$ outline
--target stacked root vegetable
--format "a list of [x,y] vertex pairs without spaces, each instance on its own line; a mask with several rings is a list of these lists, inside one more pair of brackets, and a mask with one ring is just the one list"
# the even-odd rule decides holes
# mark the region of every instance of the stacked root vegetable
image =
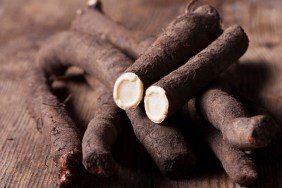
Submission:
[[[209,5],[195,6],[193,0],[186,8],[184,13],[173,20],[158,37],[148,36],[136,31],[131,31],[114,22],[102,13],[101,3],[97,1],[90,1],[87,9],[79,13],[70,30],[52,36],[41,48],[36,57],[36,67],[32,78],[29,101],[31,114],[36,118],[38,124],[43,126],[43,131],[50,139],[52,155],[58,169],[58,184],[62,186],[72,185],[77,182],[82,166],[95,176],[109,177],[115,170],[115,161],[111,153],[111,148],[122,131],[126,119],[125,113],[129,119],[136,137],[145,148],[163,174],[174,179],[189,177],[197,163],[196,158],[190,145],[185,137],[185,132],[176,125],[181,117],[184,122],[188,119],[186,126],[195,127],[200,133],[198,139],[202,139],[222,164],[226,172],[233,181],[242,185],[248,185],[254,183],[258,177],[258,171],[251,155],[258,151],[266,155],[278,155],[279,150],[280,132],[279,128],[265,110],[253,103],[234,95],[234,90],[227,81],[228,71],[236,69],[232,65],[245,53],[248,47],[248,38],[243,29],[237,25],[231,26],[224,30],[221,28],[220,17],[216,9]],[[99,99],[99,104],[93,118],[89,123],[82,140],[80,131],[62,104],[52,92],[52,75],[63,75],[67,69],[72,66],[80,67],[84,72],[90,86],[94,85],[92,80],[97,79],[107,87]]]

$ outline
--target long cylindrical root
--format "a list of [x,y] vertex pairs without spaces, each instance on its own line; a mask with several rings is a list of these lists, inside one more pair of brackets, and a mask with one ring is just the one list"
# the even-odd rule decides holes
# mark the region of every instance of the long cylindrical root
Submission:
[[223,71],[244,54],[248,47],[248,37],[240,26],[235,25],[226,29],[222,35],[213,42],[206,48],[192,58],[185,64],[176,70],[172,72],[151,86],[146,91],[146,95],[144,99],[145,107],[147,116],[155,123],[160,123],[179,109],[200,91],[205,86],[219,75]]
[[[128,109],[136,108],[143,98],[144,89],[146,88],[161,78],[185,63],[190,58],[204,48],[216,38],[222,31],[220,25],[220,19],[217,11],[213,7],[206,5],[199,7],[194,11],[185,13],[186,14],[181,15],[171,22],[161,35],[154,42],[135,62],[132,66],[131,66],[116,80],[113,94],[116,104],[121,108],[125,110]],[[134,91],[134,96],[131,95],[132,91]]]
[[[48,58],[57,60],[56,62],[50,61],[48,65],[49,69],[51,70],[56,67],[62,66],[66,67],[72,65],[82,68],[87,74],[99,80],[112,90],[116,78],[130,65],[127,64],[132,64],[132,61],[121,52],[106,42],[96,37],[86,35],[79,33],[65,32],[57,35],[50,39],[46,44],[44,52]],[[190,169],[194,163],[193,156],[194,156],[189,146],[181,132],[179,132],[177,128],[173,127],[166,129],[151,122],[147,123],[149,120],[141,109],[138,108],[138,116],[129,116],[129,118],[132,123],[134,131],[137,137],[147,150],[163,173],[173,177],[183,176],[188,175],[185,173],[181,174],[175,166],[176,165],[181,164],[183,169]],[[150,142],[146,138],[152,136],[159,142],[164,144],[157,145]],[[165,159],[173,159],[172,163],[165,163]],[[178,147],[171,147],[170,143],[177,143]],[[168,167],[162,167],[165,165],[171,165]],[[168,144],[166,140],[171,140]],[[138,124],[136,123],[136,119],[138,119]],[[181,156],[188,156],[186,158]]]
[[45,74],[44,66],[40,66],[47,62],[44,61],[44,56],[40,55],[35,59],[39,66],[36,69],[30,84],[30,90],[32,93],[29,97],[31,112],[36,112],[32,114],[36,119],[38,123],[43,124],[38,126],[42,127],[43,125],[42,131],[50,141],[51,155],[59,170],[58,175],[58,184],[61,186],[70,186],[76,183],[81,169],[81,162],[82,158],[81,151],[81,138],[80,133],[78,129],[73,121],[69,116],[65,108],[64,104],[61,104],[53,94],[51,91],[51,87],[48,83],[48,74]]
[[194,124],[200,129],[203,134],[203,138],[205,139],[206,143],[222,164],[222,165],[226,172],[233,181],[241,185],[248,185],[254,183],[255,180],[257,180],[258,176],[257,168],[249,156],[248,156],[242,151],[234,147],[224,140],[222,136],[219,131],[214,128],[205,121],[203,119],[196,107],[195,100],[190,100],[188,104],[189,114]]
[[[80,36],[71,32],[63,32],[49,39],[43,46],[39,52],[36,60],[38,67],[36,71],[32,86],[39,85],[34,90],[34,100],[39,105],[33,105],[36,109],[32,110],[35,112],[41,112],[34,115],[42,114],[43,127],[47,129],[46,134],[51,134],[51,149],[53,153],[53,158],[60,170],[59,177],[59,185],[66,185],[71,184],[76,181],[81,164],[82,159],[81,152],[81,138],[78,129],[67,113],[64,106],[60,104],[56,97],[51,93],[51,89],[49,81],[49,76],[55,74],[62,74],[70,65],[78,65],[84,69],[87,74],[95,74],[102,82],[110,87],[113,87],[114,81],[110,82],[106,81],[117,77],[116,72],[123,72],[132,62],[124,55],[110,45],[104,42],[100,39],[94,39],[85,35]],[[111,62],[111,64],[105,64],[104,62]],[[106,57],[107,61],[104,61],[103,57]],[[100,76],[100,72],[106,73]],[[96,54],[96,47],[99,52]],[[92,46],[88,52],[88,47]]]
[[233,181],[241,185],[249,185],[253,183],[258,178],[258,174],[257,169],[255,165],[249,156],[242,151],[232,146],[222,138],[222,136],[219,131],[218,131],[214,129],[213,130],[209,130],[205,133],[205,137],[206,141],[213,152],[216,156],[221,162],[226,172]]
[[85,33],[90,35],[94,34],[99,36],[110,41],[111,43],[131,57],[135,58],[140,56],[154,41],[156,37],[144,35],[143,33],[135,31],[133,32],[127,29],[123,26],[113,21],[102,13],[95,7],[91,7],[83,11],[76,18],[72,24],[72,29],[77,32]]
[[[110,71],[112,70],[116,72],[125,70],[130,64],[124,64],[130,59],[123,55],[109,44],[105,43],[100,39],[96,40],[86,36],[79,37],[79,35],[69,32],[61,33],[51,38],[44,44],[39,53],[37,60],[38,66],[32,86],[39,85],[39,87],[33,88],[35,97],[31,100],[37,101],[31,106],[35,107],[34,112],[41,112],[34,115],[42,114],[42,120],[45,126],[48,130],[44,132],[51,135],[51,149],[53,152],[53,158],[60,170],[59,177],[59,185],[70,185],[76,181],[80,168],[82,159],[81,152],[81,139],[77,128],[71,119],[67,114],[63,104],[62,106],[58,101],[56,97],[52,95],[49,80],[48,81],[50,75],[63,73],[70,65],[80,65],[89,74],[95,74],[105,84],[111,84],[111,82],[105,81],[111,79],[114,74]],[[104,62],[103,57],[108,55],[109,52],[117,55],[110,57],[114,58],[107,61],[113,63],[108,66]],[[89,54],[85,53],[87,48],[92,45],[92,47]],[[96,59],[98,63],[103,64],[103,66],[99,66],[91,62],[96,62]],[[98,48],[99,53],[93,53],[94,48]],[[99,72],[104,72],[107,70],[107,74],[100,75]],[[90,52],[95,57],[91,59]],[[104,68],[105,70],[98,69],[98,67]],[[108,87],[113,87],[113,83]],[[121,66],[126,65],[125,69]],[[118,121],[119,116],[115,117]],[[119,64],[116,69],[117,62]],[[85,43],[88,45],[83,45]],[[123,64],[119,62],[124,62]]]
[[[73,29],[85,33],[92,34],[96,33],[102,37],[106,38],[113,44],[121,49],[135,59],[139,57],[153,42],[155,38],[151,36],[147,36],[143,33],[136,31],[131,31],[111,20],[95,8],[85,10],[80,16],[79,14],[73,23]],[[228,99],[220,109],[225,110],[218,113],[214,109],[219,108],[210,108],[214,102],[213,98],[204,97],[204,103],[209,106],[202,106],[202,110],[203,114],[214,114],[212,119],[208,119],[215,127],[221,130],[226,140],[242,149],[245,148],[260,147],[267,144],[271,139],[275,131],[271,128],[273,124],[271,123],[264,126],[257,126],[259,122],[257,121],[250,121],[256,123],[250,125],[248,130],[249,130],[250,135],[259,135],[257,134],[252,134],[258,129],[263,131],[267,126],[267,134],[258,134],[261,135],[248,141],[249,136],[240,135],[242,136],[235,136],[242,132],[247,134],[247,131],[243,130],[246,127],[224,126],[228,122],[219,122],[222,118],[227,119],[226,115],[222,115],[218,118],[219,114],[230,114],[237,117],[248,117],[246,110],[242,103],[223,89],[221,89],[217,95],[221,95],[227,92],[223,97]],[[218,91],[214,88],[207,88],[204,95],[209,95]],[[264,115],[259,118],[263,123],[265,118],[268,121],[267,115]],[[216,87],[222,87],[219,82]],[[221,101],[220,96],[216,99]],[[237,109],[234,113],[232,109]],[[228,115],[229,119],[233,118]],[[252,120],[247,118],[244,120]],[[233,132],[238,134],[233,135]]]
[[136,136],[145,147],[154,160],[161,172],[171,178],[181,178],[186,177],[193,171],[196,160],[193,152],[191,147],[187,143],[181,132],[172,123],[168,124],[163,124],[159,126],[150,121],[140,107],[139,107],[134,110],[126,111],[126,112],[133,126],[134,130]]
[[43,65],[48,74],[50,74],[62,67],[66,68],[74,65],[79,67],[83,69],[87,75],[93,75],[101,81],[105,85],[110,88],[114,88],[114,80],[128,67],[132,64],[132,60],[129,59],[126,55],[121,52],[108,42],[96,37],[84,34],[72,32],[62,32],[50,38],[45,44],[41,52],[42,55],[47,63]]
[[[151,156],[162,173],[171,178],[183,178],[189,176],[194,169],[196,162],[196,158],[190,146],[187,142],[183,135],[177,127],[172,122],[164,124],[161,126],[156,125],[146,117],[146,115],[140,107],[138,107],[134,110],[127,110],[126,112],[132,124],[134,132],[137,138],[142,144],[146,149]],[[93,77],[88,77],[87,79],[90,85],[94,85]],[[109,107],[110,108],[118,108],[116,107]]]
[[111,153],[111,147],[115,142],[121,130],[124,117],[124,112],[117,107],[114,102],[112,96],[111,92],[101,94],[99,101],[99,107],[94,114],[94,118],[90,121],[83,137],[82,144],[83,160],[83,164],[86,169],[91,173],[97,176],[106,177],[110,176],[114,172],[115,168],[115,162]]
[[236,147],[240,149],[247,150],[251,150],[267,146],[272,140],[276,134],[277,130],[276,126],[269,116],[265,115],[259,115],[251,116],[251,115],[241,102],[232,95],[230,89],[221,82],[218,82],[213,84],[206,90],[202,93],[198,99],[199,101],[199,107],[203,115],[213,126],[221,131],[224,138],[230,143]]

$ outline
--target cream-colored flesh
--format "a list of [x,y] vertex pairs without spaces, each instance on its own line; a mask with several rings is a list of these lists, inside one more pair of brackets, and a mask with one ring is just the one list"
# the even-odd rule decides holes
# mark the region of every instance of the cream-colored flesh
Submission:
[[121,108],[125,110],[129,109],[133,109],[137,107],[141,101],[143,97],[144,90],[142,81],[140,80],[136,74],[128,72],[129,73],[123,73],[116,81],[114,87],[113,95],[115,103]]
[[146,94],[144,99],[144,103],[145,109],[147,115],[150,120],[156,123],[160,123],[164,121],[164,120],[167,116],[168,111],[169,103],[166,96],[165,91],[163,88],[156,86],[151,86],[146,90]]

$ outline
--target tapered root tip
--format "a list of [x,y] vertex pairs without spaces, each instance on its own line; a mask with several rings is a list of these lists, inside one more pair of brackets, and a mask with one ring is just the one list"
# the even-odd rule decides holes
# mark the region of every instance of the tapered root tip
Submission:
[[169,178],[172,179],[184,179],[188,177],[194,172],[196,163],[196,158],[192,152],[188,153],[190,154],[185,153],[187,154],[180,155],[174,158],[173,157],[164,161],[164,166],[163,164],[164,169],[162,169],[164,174]]
[[275,136],[277,132],[277,129],[274,123],[268,116],[262,115],[258,115],[254,117],[253,116],[253,121],[257,128],[254,131],[250,139],[254,144],[258,146],[263,147],[267,146],[273,139]]
[[81,157],[80,153],[73,152],[69,152],[61,156],[59,160],[59,168],[60,170],[58,176],[58,185],[61,187],[67,187],[72,186],[77,183],[79,175],[80,169],[80,161]]
[[128,72],[129,73],[123,73],[116,81],[114,87],[113,95],[115,103],[117,104],[117,106],[124,110],[133,109],[137,107],[141,101],[143,97],[144,90],[142,81],[139,78],[136,74]]
[[234,181],[239,184],[243,186],[248,186],[252,184],[256,181],[257,181],[258,177],[258,175],[257,170],[249,167],[249,168],[246,167],[245,169],[241,169],[241,171],[242,172],[238,173],[238,177],[236,177]]
[[115,162],[111,154],[106,152],[107,153],[98,153],[94,152],[92,153],[83,159],[83,163],[85,167],[89,172],[98,177],[108,177],[112,175],[112,174],[115,170]]
[[262,115],[258,115],[250,118],[237,118],[233,123],[234,130],[230,133],[227,139],[236,146],[241,149],[252,149],[264,147],[268,145],[273,139],[275,136],[277,132],[277,130],[276,126],[272,120],[268,116]]
[[168,112],[169,104],[168,99],[167,99],[165,90],[163,88],[156,86],[150,86],[146,91],[145,97],[144,100],[144,104],[146,113],[149,119],[155,123],[160,123],[164,121],[167,116]]

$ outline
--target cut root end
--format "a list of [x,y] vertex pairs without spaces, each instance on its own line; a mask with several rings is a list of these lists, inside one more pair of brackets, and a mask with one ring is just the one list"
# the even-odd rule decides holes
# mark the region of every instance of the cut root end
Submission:
[[163,88],[156,86],[151,86],[146,90],[146,94],[144,100],[145,110],[147,115],[149,119],[155,123],[160,123],[164,121],[167,116],[169,104],[168,99],[167,99],[165,90]]
[[141,101],[143,97],[144,90],[142,81],[139,78],[136,74],[128,72],[121,75],[116,81],[114,87],[113,95],[115,103],[117,104],[117,106],[124,110],[133,109],[137,107]]

